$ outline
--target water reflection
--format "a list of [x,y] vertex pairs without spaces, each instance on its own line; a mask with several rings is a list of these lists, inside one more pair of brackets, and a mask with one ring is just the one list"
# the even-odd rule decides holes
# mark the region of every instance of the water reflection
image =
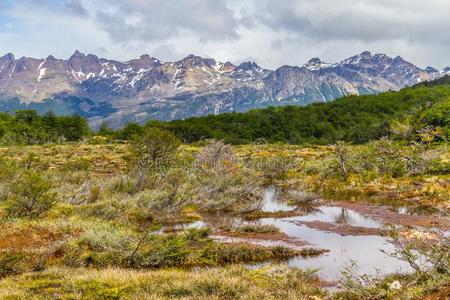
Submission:
[[[309,222],[317,221],[322,222],[368,228],[381,228],[383,223],[375,219],[363,215],[353,210],[337,206],[323,205],[310,210],[299,216],[284,218],[267,218],[252,222],[276,226],[284,233],[293,238],[310,243],[306,247],[315,247],[331,251],[321,256],[308,258],[295,258],[288,261],[288,265],[303,268],[318,268],[321,276],[326,280],[335,281],[339,279],[341,270],[353,261],[359,266],[358,273],[372,275],[384,274],[396,272],[408,272],[412,270],[407,263],[388,256],[380,251],[390,253],[394,251],[394,247],[385,237],[374,235],[344,236],[337,233],[323,231],[309,227],[303,224],[295,223],[296,221]],[[183,225],[183,228],[195,228],[207,226],[211,226],[217,229],[230,228],[249,223],[238,217],[226,214],[212,214],[204,216],[204,220],[187,225]],[[286,194],[273,187],[268,187],[264,193],[263,212],[291,211],[297,208],[288,204]],[[411,211],[409,207],[399,206],[397,201],[396,206],[391,206],[401,213],[409,214]],[[272,245],[275,241],[253,241],[265,246]],[[214,238],[229,240],[230,238],[218,236]],[[237,242],[246,240],[235,238]]]
[[413,205],[409,202],[401,200],[397,198],[383,197],[376,195],[372,195],[365,193],[355,191],[339,192],[331,191],[327,191],[329,192],[324,192],[324,196],[327,200],[332,201],[355,202],[362,204],[371,205],[380,205],[384,206],[388,208],[392,211],[401,214],[413,215],[418,216],[428,216],[432,215],[439,214],[439,210],[434,207],[430,205]]
[[372,228],[380,228],[382,225],[382,223],[376,220],[362,215],[352,210],[336,206],[319,206],[315,212],[302,216],[291,218],[296,221],[305,221],[307,222],[316,221],[332,223],[343,224],[359,227]]
[[263,206],[262,211],[267,212],[287,211],[291,211],[295,209],[295,207],[289,206],[287,202],[288,201],[283,201],[279,196],[279,190],[275,187],[272,186],[267,188],[264,192],[263,201]]
[[[261,220],[263,224],[269,224],[277,226],[283,232],[290,236],[309,242],[313,246],[331,251],[321,256],[309,258],[297,258],[291,259],[288,263],[289,265],[302,268],[319,268],[319,273],[324,279],[332,281],[338,280],[342,269],[352,261],[355,261],[359,267],[358,273],[363,274],[377,275],[378,271],[382,273],[389,273],[399,271],[409,271],[411,270],[408,264],[383,254],[380,250],[383,250],[389,253],[394,251],[393,245],[388,242],[386,238],[379,236],[344,236],[334,233],[326,232],[310,228],[304,225],[295,224],[292,222],[305,217],[293,217],[295,218],[277,219],[265,219]],[[366,220],[363,224],[370,224]],[[334,216],[329,216],[331,220]]]

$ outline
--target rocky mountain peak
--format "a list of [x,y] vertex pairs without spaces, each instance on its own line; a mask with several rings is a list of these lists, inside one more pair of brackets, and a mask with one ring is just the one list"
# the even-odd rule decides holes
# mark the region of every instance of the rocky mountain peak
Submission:
[[15,58],[13,54],[11,53],[7,53],[7,54],[1,57],[0,58],[0,75],[1,77],[2,73],[9,69],[12,64],[14,64],[15,60]]
[[75,50],[75,51],[69,59],[74,58],[76,58],[85,57],[86,55],[78,50]]
[[439,73],[439,69],[438,71],[437,69],[430,66],[428,66],[423,70],[429,74],[432,74]]
[[137,70],[146,69],[151,69],[157,67],[161,65],[161,62],[157,59],[147,54],[142,54],[139,59],[137,59],[131,60],[127,62],[133,68]]
[[359,56],[366,59],[371,57],[374,55],[369,51],[364,51],[360,54],[359,55]]
[[223,67],[227,69],[235,69],[236,67],[235,65],[228,61],[225,63],[224,63]]
[[15,60],[15,56],[11,53],[8,53],[4,55],[5,56],[0,57],[0,62],[6,62],[6,61],[10,62]]
[[327,64],[319,58],[312,58],[303,66],[283,66],[273,71],[262,68],[253,61],[244,62],[237,66],[229,62],[223,63],[211,58],[206,58],[191,54],[179,61],[163,63],[147,54],[126,62],[111,60],[75,51],[69,59],[55,59],[52,55],[44,59],[22,58],[17,61],[11,53],[0,57],[0,89],[5,97],[0,100],[0,108],[9,107],[8,98],[12,96],[24,102],[32,98],[36,108],[42,107],[43,112],[48,109],[50,101],[54,101],[55,109],[60,111],[70,106],[70,111],[81,112],[88,117],[93,125],[106,119],[117,127],[128,121],[143,122],[151,118],[165,120],[248,109],[273,105],[304,105],[319,101],[330,101],[349,94],[372,93],[398,89],[450,73],[450,67],[438,72],[433,68],[421,69],[399,57],[392,58],[384,54],[376,54],[366,51],[335,64]]
[[320,64],[322,63],[321,59],[316,57],[317,58],[312,58],[306,63],[309,64]]
[[259,65],[254,62],[250,61],[248,61],[242,63],[236,67],[235,71],[240,71],[249,72],[253,71],[262,72],[263,70]]
[[320,58],[312,58],[302,67],[304,67],[310,70],[321,70],[319,69],[325,68],[331,65],[322,61]]
[[345,65],[345,64],[362,66],[363,65],[376,63],[380,61],[381,59],[388,58],[387,55],[381,54],[373,54],[369,51],[365,51],[357,55],[351,57],[341,62],[341,65]]
[[191,54],[188,55],[188,56],[184,58],[180,61],[179,62],[182,66],[187,67],[200,67],[204,65],[205,65],[205,61],[202,57]]
[[396,65],[403,64],[410,64],[410,63],[406,61],[400,56],[396,56],[393,60],[393,64],[398,64]]

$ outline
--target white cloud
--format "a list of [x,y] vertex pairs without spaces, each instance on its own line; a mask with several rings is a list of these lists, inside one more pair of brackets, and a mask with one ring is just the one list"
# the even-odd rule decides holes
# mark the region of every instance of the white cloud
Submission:
[[386,53],[393,56],[399,55],[421,66],[431,65],[441,67],[449,65],[450,41],[450,23],[447,15],[450,10],[450,1],[444,0],[393,0],[282,0],[176,0],[17,0],[8,5],[2,4],[0,13],[7,15],[15,21],[7,20],[12,26],[0,33],[0,51],[22,55],[42,57],[51,54],[61,57],[67,57],[76,49],[123,60],[132,58],[147,52],[164,60],[175,60],[191,53],[237,62],[251,58],[266,68],[274,68],[283,64],[300,65],[312,57],[318,56],[333,63],[364,50]]

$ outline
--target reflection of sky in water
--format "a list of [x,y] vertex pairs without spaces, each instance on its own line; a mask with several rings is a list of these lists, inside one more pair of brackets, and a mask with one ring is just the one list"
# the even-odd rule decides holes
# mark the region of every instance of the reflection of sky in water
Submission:
[[317,221],[333,223],[346,224],[353,226],[363,227],[370,228],[378,228],[382,226],[382,223],[373,219],[364,216],[352,210],[346,209],[338,207],[321,206],[316,212],[303,216],[292,218],[293,220],[304,221]]
[[[377,275],[378,271],[384,274],[400,271],[411,271],[410,266],[406,263],[384,254],[380,250],[390,253],[394,251],[394,247],[386,238],[379,236],[342,236],[336,233],[331,233],[309,228],[305,225],[296,225],[294,221],[318,221],[330,223],[335,223],[368,228],[379,228],[383,226],[382,222],[370,218],[351,210],[333,206],[320,206],[318,210],[306,215],[280,219],[265,218],[261,220],[261,224],[271,224],[277,226],[284,233],[292,237],[309,243],[308,247],[315,247],[329,250],[331,251],[321,256],[310,258],[296,258],[289,260],[288,265],[303,268],[315,268],[320,269],[319,273],[325,280],[336,280],[340,278],[340,273],[345,266],[349,266],[352,260],[358,264],[358,274]],[[181,226],[181,228],[200,228],[208,224],[217,227],[228,225],[240,225],[249,223],[230,215],[221,214],[205,217],[205,221],[199,221]],[[295,208],[281,200],[275,187],[268,187],[264,193],[264,199],[263,212],[289,211]],[[400,213],[409,213],[406,209],[399,207]],[[271,245],[269,241],[266,246]],[[259,223],[255,221],[250,223]]]
[[[263,219],[261,223],[274,225],[278,227],[285,233],[290,236],[309,242],[311,246],[330,250],[330,252],[318,257],[310,258],[294,258],[289,261],[289,265],[304,268],[320,268],[319,274],[324,278],[328,280],[337,280],[343,267],[349,265],[351,260],[355,261],[359,268],[358,272],[368,274],[375,275],[379,269],[382,273],[389,273],[402,270],[408,271],[410,266],[405,263],[390,257],[380,251],[385,249],[388,253],[393,252],[394,248],[385,238],[378,236],[344,236],[334,233],[329,233],[314,229],[309,228],[304,225],[297,225],[290,221],[301,220],[312,220],[317,219],[313,215],[283,219]],[[360,222],[359,217],[354,219],[356,224],[369,224],[370,222],[366,220]],[[376,221],[372,220],[373,224],[378,224]],[[318,216],[324,220],[325,216]],[[334,218],[334,215],[327,217]],[[335,212],[333,209],[329,212]]]
[[202,228],[206,226],[205,222],[200,220],[191,223],[181,224],[176,225],[175,228],[176,229],[178,230],[187,229]]
[[269,187],[264,191],[264,195],[263,199],[264,203],[263,206],[262,211],[267,212],[286,211],[290,211],[295,209],[295,207],[290,206],[286,203],[279,200],[277,196],[278,192],[276,188],[274,187]]
[[[343,268],[349,265],[353,259],[357,264],[359,274],[365,274],[376,275],[378,271],[385,274],[400,271],[410,271],[410,265],[384,254],[380,250],[390,253],[394,251],[394,246],[383,237],[379,236],[342,236],[336,233],[331,233],[309,228],[305,225],[296,225],[294,221],[318,221],[330,223],[345,224],[353,226],[369,228],[382,228],[383,223],[372,218],[367,217],[352,210],[331,206],[321,206],[318,210],[306,215],[280,219],[261,219],[262,224],[271,224],[280,228],[282,232],[292,237],[308,242],[311,246],[326,249],[331,251],[321,256],[312,258],[294,258],[289,261],[289,265],[304,268],[318,268],[321,276],[328,280],[337,280]],[[272,187],[265,190],[263,210],[268,212],[292,210],[293,209],[277,197],[277,190]]]

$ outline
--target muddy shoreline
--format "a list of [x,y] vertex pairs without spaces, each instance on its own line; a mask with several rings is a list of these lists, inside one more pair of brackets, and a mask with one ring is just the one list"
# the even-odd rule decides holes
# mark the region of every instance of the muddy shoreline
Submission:
[[429,228],[438,228],[444,230],[450,230],[450,219],[443,218],[434,216],[420,216],[416,215],[402,214],[390,211],[386,206],[370,205],[363,204],[351,202],[341,201],[335,201],[330,204],[334,206],[352,210],[357,212],[361,214],[372,218],[377,219],[385,223],[397,225],[408,226],[415,226]]

